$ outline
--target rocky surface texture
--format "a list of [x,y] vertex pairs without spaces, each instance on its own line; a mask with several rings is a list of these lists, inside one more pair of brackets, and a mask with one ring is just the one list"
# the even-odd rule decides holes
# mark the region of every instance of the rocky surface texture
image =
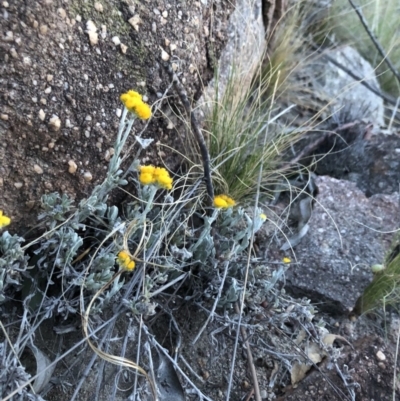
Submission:
[[351,182],[338,180],[330,177],[317,177],[316,182],[319,191],[309,223],[309,229],[307,234],[295,249],[296,264],[288,270],[286,277],[286,289],[299,296],[306,296],[318,303],[318,308],[333,314],[346,314],[352,309],[361,292],[372,279],[371,266],[382,261],[393,237],[393,232],[400,226],[400,217],[399,194],[387,195],[375,195],[369,198]]
[[[161,108],[147,127],[145,135],[176,148],[182,145],[184,130],[179,130],[179,141],[175,111],[166,103],[157,103],[169,86],[170,80],[163,66],[164,61],[174,61],[181,80],[192,99],[200,96],[202,86],[213,76],[213,67],[227,38],[227,22],[234,5],[232,1],[197,2],[189,0],[175,4],[155,0],[143,2],[130,1],[56,0],[26,1],[12,0],[0,4],[2,29],[0,41],[0,136],[2,140],[0,148],[0,206],[13,220],[13,230],[24,230],[35,225],[41,194],[57,191],[68,194],[78,202],[90,192],[95,185],[103,180],[115,139],[122,106],[119,100],[120,93],[133,88],[145,95],[149,103]],[[154,163],[164,161],[173,168],[177,162],[175,156],[154,145],[145,156]],[[145,125],[140,123],[136,125],[140,131]]]

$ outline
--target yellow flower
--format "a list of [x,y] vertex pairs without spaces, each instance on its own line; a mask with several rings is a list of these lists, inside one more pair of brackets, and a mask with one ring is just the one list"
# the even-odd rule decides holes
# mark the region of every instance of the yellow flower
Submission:
[[120,96],[120,100],[129,111],[137,115],[141,119],[146,120],[150,118],[152,113],[150,106],[146,103],[142,101],[142,96],[137,92],[131,90],[125,93]]
[[10,224],[11,223],[11,219],[8,217],[4,215],[3,216],[3,212],[4,211],[0,210],[0,228],[2,228]]
[[232,207],[236,205],[236,202],[231,198],[226,195],[222,194],[214,197],[214,206],[217,208],[228,208]]
[[267,217],[266,214],[262,213],[261,212],[260,217],[263,221],[266,221]]
[[171,190],[172,188],[173,179],[168,175],[169,176],[162,176],[158,177],[157,183],[162,187],[168,190]]
[[134,270],[135,266],[135,262],[131,259],[127,251],[120,251],[118,254],[118,262],[123,269],[130,271]]
[[287,264],[291,263],[291,259],[288,257],[284,257],[282,260],[283,263]]
[[141,173],[143,173],[154,174],[155,168],[154,166],[150,165],[146,166],[140,166],[139,169]]
[[172,189],[173,180],[170,176],[168,171],[164,168],[159,167],[155,167],[151,165],[147,166],[140,166],[139,169],[140,172],[139,177],[139,181],[144,185],[158,184],[161,187],[170,190]]
[[154,179],[152,174],[146,173],[141,173],[139,176],[139,181],[144,185],[150,185],[150,184],[154,183]]

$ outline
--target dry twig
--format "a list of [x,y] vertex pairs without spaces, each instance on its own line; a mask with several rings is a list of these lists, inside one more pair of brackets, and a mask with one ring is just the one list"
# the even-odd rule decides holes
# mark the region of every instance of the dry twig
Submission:
[[400,84],[400,75],[396,68],[389,57],[385,52],[383,48],[374,34],[369,27],[367,22],[361,10],[360,6],[356,5],[352,0],[348,0],[350,4],[356,13],[360,20],[363,26],[371,40],[381,56],[388,66],[391,71],[395,76]]
[[170,64],[167,64],[166,68],[169,75],[172,80],[175,89],[184,107],[187,114],[190,118],[192,129],[193,131],[199,146],[203,162],[204,174],[204,178],[206,182],[206,186],[209,197],[209,202],[211,206],[214,198],[214,191],[211,177],[210,158],[208,150],[202,133],[196,118],[191,108],[186,91],[178,77],[174,72]]

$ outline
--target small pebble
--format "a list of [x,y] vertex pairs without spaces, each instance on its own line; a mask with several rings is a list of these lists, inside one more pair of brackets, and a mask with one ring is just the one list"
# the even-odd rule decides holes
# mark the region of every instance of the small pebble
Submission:
[[162,16],[165,18],[169,17],[168,16],[168,11],[163,11]]
[[61,126],[61,121],[59,117],[55,115],[54,115],[50,118],[49,123],[50,129],[53,131],[59,131],[59,130]]
[[386,357],[383,352],[379,350],[376,354],[377,359],[381,361],[385,361],[386,359]]
[[41,25],[39,29],[40,34],[45,35],[46,35],[48,31],[48,27],[45,25]]
[[97,2],[94,5],[95,10],[102,13],[103,11],[103,5],[101,3]]
[[177,46],[176,44],[171,44],[170,47],[171,52],[175,50],[176,50]]
[[85,180],[86,181],[88,182],[92,180],[92,178],[93,178],[91,173],[87,171],[87,172],[84,173],[83,176]]
[[81,22],[82,18],[79,14],[77,15],[76,15],[75,19],[77,22]]
[[137,31],[139,31],[139,25],[141,22],[140,18],[138,14],[136,14],[128,20],[129,24]]
[[14,185],[17,189],[18,189],[22,188],[23,184],[24,183],[19,182],[15,182]]
[[3,120],[5,120],[5,121],[9,119],[9,116],[6,114],[0,114],[0,118]]
[[77,170],[77,164],[72,160],[71,159],[68,163],[69,166],[68,171],[71,174],[75,174],[75,173]]
[[63,19],[65,19],[66,18],[67,14],[65,10],[66,9],[60,8],[57,11],[58,15]]
[[124,54],[126,54],[128,48],[125,44],[121,43],[120,46],[121,52]]
[[168,53],[164,50],[162,48],[161,55],[162,60],[167,61],[168,61],[170,57]]
[[39,119],[42,121],[44,121],[46,115],[44,111],[42,110],[44,109],[40,109],[39,112]]
[[9,42],[13,41],[14,37],[14,35],[12,31],[7,31],[5,37],[4,36],[4,41]]
[[111,41],[112,39],[112,41],[116,46],[120,45],[121,42],[118,36],[113,36],[115,37],[112,37]]
[[38,174],[43,174],[43,169],[38,165],[36,163],[33,167],[35,172]]
[[116,108],[116,113],[117,117],[121,117],[122,114],[122,110],[118,108],[117,110]]
[[51,82],[53,79],[53,75],[51,74],[47,74],[46,78],[48,82]]
[[6,1],[4,1],[3,0],[2,5],[4,8],[8,8],[9,7],[9,3]]
[[47,87],[44,91],[45,94],[50,94],[52,90],[51,87]]
[[10,51],[10,55],[14,58],[18,58],[18,54],[15,48],[11,48]]

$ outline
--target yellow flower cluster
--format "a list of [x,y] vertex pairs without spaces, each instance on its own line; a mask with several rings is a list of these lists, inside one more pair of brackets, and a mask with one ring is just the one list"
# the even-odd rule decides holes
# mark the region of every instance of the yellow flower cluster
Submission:
[[2,210],[0,210],[0,229],[10,224],[11,223],[11,219],[8,217],[4,215]]
[[120,251],[118,254],[118,262],[123,269],[130,271],[134,270],[135,266],[135,262],[131,259],[127,251]]
[[143,185],[147,185],[156,184],[165,189],[170,190],[172,189],[173,180],[170,176],[168,171],[164,168],[152,166],[151,164],[147,166],[140,166],[139,169],[140,173],[139,180]]
[[232,207],[236,205],[236,202],[231,198],[226,195],[222,194],[214,197],[214,206],[217,208],[228,208]]
[[137,115],[141,119],[146,120],[150,118],[152,114],[150,106],[142,100],[142,96],[137,92],[131,90],[125,93],[120,96],[120,100],[129,111]]
[[262,214],[261,212],[260,217],[263,221],[266,221],[267,219],[267,215],[263,213]]
[[287,264],[291,263],[291,259],[288,257],[284,257],[282,260],[283,263]]

